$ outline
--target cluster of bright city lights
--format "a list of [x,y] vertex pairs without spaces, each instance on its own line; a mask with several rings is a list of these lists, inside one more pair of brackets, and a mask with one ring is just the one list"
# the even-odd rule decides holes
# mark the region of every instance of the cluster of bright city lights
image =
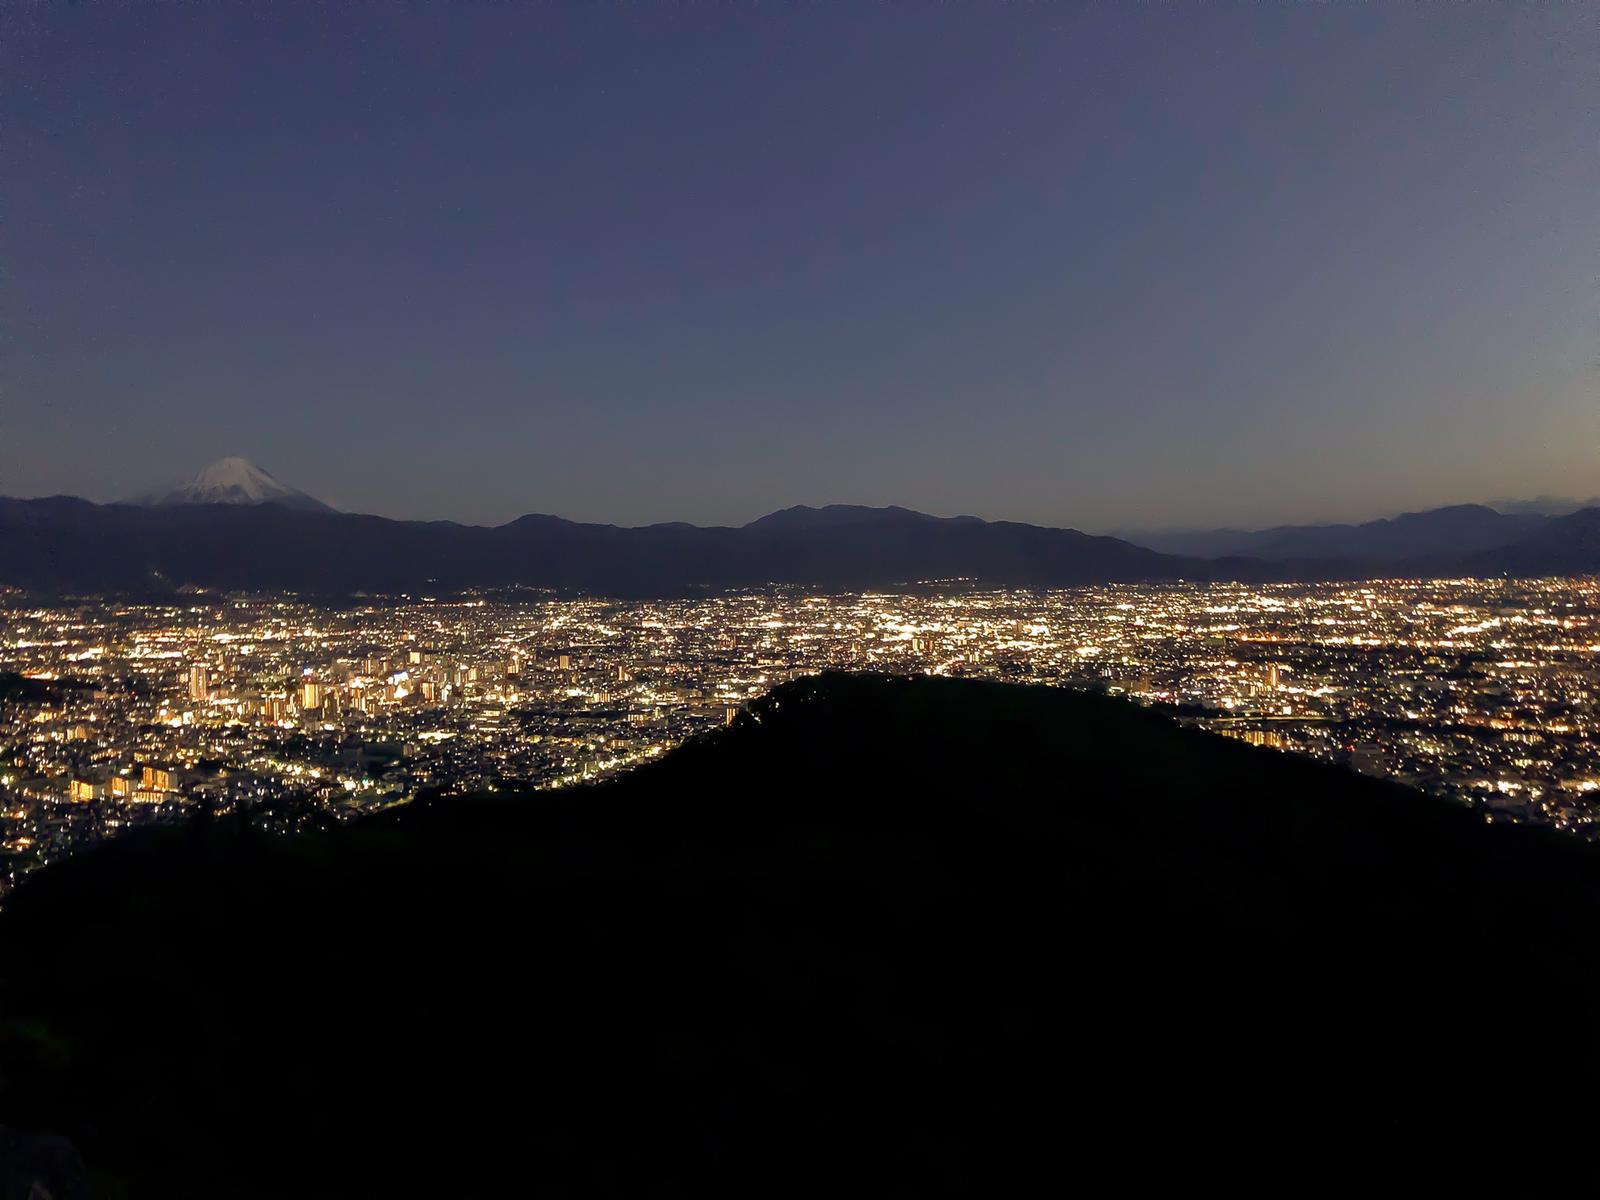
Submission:
[[890,594],[816,595],[786,588],[657,602],[491,595],[320,603],[294,597],[194,595],[163,603],[43,602],[16,592],[0,598],[0,888],[21,872],[138,824],[177,820],[196,810],[245,811],[289,829],[403,803],[424,789],[483,790],[514,780],[552,788],[603,776],[662,753],[687,737],[731,720],[742,704],[788,678],[829,668],[968,676],[1094,688],[1175,709],[1180,717],[1256,743],[1346,764],[1470,802],[1488,819],[1544,822],[1583,835],[1600,829],[1600,584],[1595,581],[1465,581],[1299,585],[1118,585],[1044,592],[935,586]]

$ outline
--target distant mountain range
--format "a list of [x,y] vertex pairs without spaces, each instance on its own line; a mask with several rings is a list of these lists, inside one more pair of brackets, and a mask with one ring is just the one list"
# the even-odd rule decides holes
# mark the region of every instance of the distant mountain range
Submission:
[[48,591],[171,590],[184,586],[339,593],[447,592],[472,587],[521,585],[625,596],[649,596],[777,583],[848,590],[959,578],[996,586],[1050,587],[1109,582],[1314,579],[1473,574],[1568,574],[1600,571],[1600,507],[1556,517],[1465,504],[1356,525],[1286,526],[1264,531],[1174,535],[1142,545],[1114,537],[968,516],[941,518],[899,507],[795,506],[735,528],[668,523],[635,528],[583,523],[535,513],[494,528],[339,513],[242,459],[225,459],[184,483],[123,504],[99,505],[75,498],[0,499],[0,583]]
[[695,589],[791,584],[831,588],[862,588],[958,577],[1014,586],[1062,586],[1096,582],[1249,576],[1252,564],[1219,564],[1157,553],[1118,539],[1015,523],[934,517],[905,510],[836,506],[787,509],[738,528],[704,528],[676,523],[633,528],[581,523],[535,514],[492,528],[293,509],[276,504],[97,505],[71,497],[34,500],[0,500],[0,584],[68,591],[171,589],[185,585],[227,589],[286,589],[327,593],[447,591],[470,587],[524,585],[628,596],[678,594]]
[[1559,520],[1545,513],[1500,511],[1483,505],[1456,505],[1357,524],[1284,525],[1251,532],[1230,529],[1133,535],[1134,542],[1165,553],[1206,557],[1237,555],[1276,561],[1317,558],[1349,558],[1391,562],[1440,555],[1470,555],[1525,540]]

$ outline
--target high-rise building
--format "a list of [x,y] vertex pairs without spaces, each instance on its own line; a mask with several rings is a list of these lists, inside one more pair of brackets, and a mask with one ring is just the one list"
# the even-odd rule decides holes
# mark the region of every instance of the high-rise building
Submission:
[[304,679],[301,685],[300,694],[300,703],[303,710],[310,712],[320,710],[322,703],[322,689],[320,683],[313,679]]
[[207,667],[201,663],[193,663],[189,671],[189,697],[192,702],[203,703],[209,698],[209,673]]
[[141,790],[148,792],[170,792],[176,790],[176,776],[170,769],[147,765],[142,767],[141,776]]

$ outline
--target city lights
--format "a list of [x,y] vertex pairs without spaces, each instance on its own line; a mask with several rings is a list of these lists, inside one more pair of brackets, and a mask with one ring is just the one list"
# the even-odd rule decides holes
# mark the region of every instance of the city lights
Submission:
[[265,811],[286,800],[338,820],[407,801],[424,789],[483,790],[512,780],[552,788],[604,777],[661,754],[689,736],[732,722],[745,702],[792,676],[828,669],[959,675],[1104,690],[1255,745],[1305,754],[1458,798],[1493,820],[1543,822],[1585,836],[1595,829],[1600,771],[1600,667],[1594,653],[1600,621],[1600,581],[1582,580],[1250,585],[1112,585],[1044,592],[964,589],[958,582],[898,593],[820,595],[784,588],[650,602],[546,597],[370,600],[329,606],[290,596],[192,596],[165,603],[41,602],[15,594],[0,599],[0,669],[49,688],[49,698],[0,703],[0,830],[9,865],[4,879],[128,828],[179,819],[192,810]]

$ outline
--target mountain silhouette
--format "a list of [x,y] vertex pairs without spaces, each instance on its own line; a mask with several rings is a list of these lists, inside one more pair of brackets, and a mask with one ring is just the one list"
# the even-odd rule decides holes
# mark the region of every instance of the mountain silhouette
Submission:
[[882,586],[933,579],[970,578],[1001,585],[1056,586],[1097,582],[1217,577],[1220,569],[1208,563],[1166,556],[1117,539],[1016,523],[930,517],[904,509],[789,509],[738,528],[661,524],[638,528],[579,523],[535,513],[495,528],[288,509],[280,505],[182,504],[151,508],[58,498],[0,501],[0,581],[25,587],[73,590],[172,588],[186,584],[227,589],[289,589],[314,592],[417,591],[519,584],[630,596],[782,583],[841,588]]
[[[185,585],[230,590],[287,590],[328,594],[363,592],[429,594],[467,588],[520,585],[627,597],[677,595],[703,590],[784,584],[843,590],[960,579],[991,586],[1058,587],[1110,582],[1334,580],[1400,576],[1452,577],[1470,574],[1559,575],[1600,571],[1600,549],[1587,533],[1600,510],[1588,509],[1560,518],[1510,517],[1466,506],[1329,532],[1278,535],[1263,557],[1204,558],[1163,553],[1119,539],[1014,522],[934,517],[907,509],[835,505],[784,509],[740,527],[699,527],[674,521],[630,529],[533,513],[497,527],[396,520],[273,504],[176,503],[158,506],[98,505],[68,496],[29,500],[0,498],[0,583],[45,591],[170,591]],[[1484,531],[1532,521],[1533,533],[1503,545]]]
[[1590,574],[1600,570],[1600,507],[1589,507],[1552,520],[1528,539],[1479,554],[1467,560],[1466,567],[1475,572],[1526,576]]
[[876,507],[836,504],[819,507],[800,505],[776,511],[749,523],[742,528],[749,530],[783,530],[787,531],[829,529],[885,522],[911,521],[962,524],[984,524],[976,517],[939,518],[898,506]]
[[1239,555],[1275,561],[1330,558],[1390,562],[1473,554],[1527,539],[1546,527],[1553,518],[1536,512],[1504,513],[1484,505],[1452,505],[1358,524],[1286,525],[1255,531],[1221,530],[1135,535],[1132,541],[1163,552],[1208,557]]
[[162,507],[175,504],[270,505],[313,511],[333,511],[329,506],[305,493],[280,482],[268,472],[243,458],[227,457],[204,467],[192,480],[176,483],[132,499],[126,503],[149,507]]
[[[733,724],[613,783],[557,792],[440,797],[300,838],[270,835],[234,818],[128,838],[30,876],[0,914],[0,1122],[69,1138],[115,1196],[758,1194],[996,1195],[1128,1183],[1176,1186],[1225,1179],[1230,1193],[1371,1184],[1514,1187],[1523,1194],[1596,1174],[1579,1133],[1594,1114],[1592,1068],[1600,857],[1592,846],[1531,826],[1489,825],[1465,806],[1200,732],[1121,701],[1061,690],[946,680],[827,675],[779,687]],[[1558,1113],[1574,1144],[1525,1137],[1529,1110]]]

